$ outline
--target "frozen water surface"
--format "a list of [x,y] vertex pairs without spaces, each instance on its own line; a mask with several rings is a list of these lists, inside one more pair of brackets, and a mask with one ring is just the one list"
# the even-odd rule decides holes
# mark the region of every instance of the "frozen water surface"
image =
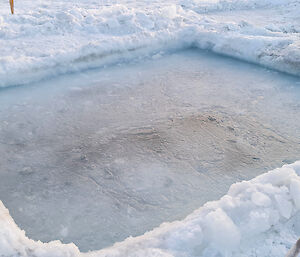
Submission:
[[65,242],[74,242],[83,251],[103,248],[132,235],[140,235],[166,221],[181,219],[205,202],[221,197],[233,182],[254,177],[260,173],[299,159],[300,147],[300,79],[253,65],[195,50],[187,50],[153,60],[144,60],[129,64],[65,76],[32,85],[0,90],[0,197],[19,226],[26,231],[29,237],[45,241],[59,239]]

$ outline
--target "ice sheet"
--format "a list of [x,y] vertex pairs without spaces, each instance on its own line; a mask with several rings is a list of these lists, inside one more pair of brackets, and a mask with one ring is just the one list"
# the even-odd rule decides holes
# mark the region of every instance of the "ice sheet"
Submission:
[[[137,236],[158,226],[163,222],[181,219],[209,200],[215,200],[225,194],[232,183],[244,179],[249,179],[268,170],[299,159],[300,144],[299,138],[300,134],[299,79],[249,64],[195,50],[189,50],[142,63],[112,67],[66,76],[27,86],[0,90],[0,161],[1,165],[0,182],[0,197],[16,222],[32,239],[46,241],[60,239],[65,243],[73,242],[83,251],[100,249],[131,236]],[[269,201],[259,194],[253,196],[253,202],[263,206]]]

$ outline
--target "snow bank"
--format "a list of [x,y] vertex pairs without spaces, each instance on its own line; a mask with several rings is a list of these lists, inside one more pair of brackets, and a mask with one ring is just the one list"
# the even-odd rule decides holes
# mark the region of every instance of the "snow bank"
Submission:
[[[16,3],[16,15],[10,15],[7,1],[1,1],[0,6],[0,87],[4,87],[32,82],[59,74],[81,70],[139,58],[158,56],[165,52],[191,47],[197,47],[256,63],[293,74],[300,75],[300,35],[299,16],[300,0],[216,0],[212,1],[196,0],[186,0],[146,1],[123,1],[104,0],[100,1],[84,0],[68,1],[64,0],[40,1],[25,0]],[[247,14],[243,14],[242,10],[248,10]]]
[[236,10],[243,10],[263,8],[268,8],[276,6],[280,6],[296,2],[295,0],[189,0],[191,1],[186,0],[182,0],[181,3],[182,5],[191,7],[192,8],[198,12],[204,13],[213,11]]
[[104,256],[108,257],[127,256],[161,256],[165,257],[178,256],[205,256],[209,257],[220,256],[239,256],[282,257],[295,242],[300,233],[300,161],[293,164],[276,169],[257,177],[252,180],[234,184],[230,188],[227,195],[217,201],[209,202],[183,220],[164,224],[150,232],[146,233],[142,236],[128,239],[109,248],[87,253],[80,253],[77,247],[73,244],[65,245],[58,241],[47,243],[37,242],[27,238],[24,231],[20,230],[14,222],[5,206],[0,201],[0,256],[45,257],[75,256],[98,257]]

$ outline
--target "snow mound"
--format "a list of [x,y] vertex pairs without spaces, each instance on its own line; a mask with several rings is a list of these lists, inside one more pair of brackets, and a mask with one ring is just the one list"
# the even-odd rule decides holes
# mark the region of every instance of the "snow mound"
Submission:
[[[296,75],[300,75],[300,49],[299,16],[300,0],[294,0],[216,0],[212,1],[194,0],[184,0],[148,1],[142,0],[138,2],[125,0],[116,2],[112,0],[101,1],[83,0],[70,1],[62,0],[47,1],[43,0],[37,1],[24,0],[16,3],[16,12],[14,16],[10,15],[6,0],[0,3],[0,87],[5,87],[33,82],[60,74],[112,64],[139,58],[160,56],[162,52],[169,52],[190,47],[197,47],[266,66],[275,69]],[[241,10],[249,10],[246,14]]]
[[259,176],[251,180],[233,184],[226,195],[217,201],[207,203],[202,207],[195,211],[183,220],[170,223],[164,223],[159,227],[139,237],[128,239],[109,248],[94,252],[80,253],[77,247],[73,244],[64,245],[59,240],[48,243],[37,242],[27,238],[24,231],[20,230],[13,220],[8,211],[0,201],[0,256],[45,257],[85,256],[90,257],[145,256],[161,256],[165,257],[178,256],[205,256],[209,257],[236,256],[257,256],[264,257],[271,256],[275,257],[283,256],[296,241],[300,233],[300,161],[293,164],[284,166]]

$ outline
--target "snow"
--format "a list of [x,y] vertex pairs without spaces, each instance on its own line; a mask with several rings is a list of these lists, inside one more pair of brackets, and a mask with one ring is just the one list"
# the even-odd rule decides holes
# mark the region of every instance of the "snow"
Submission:
[[294,202],[298,209],[299,207],[300,209],[300,185],[299,181],[295,180],[292,180],[290,186],[290,190],[292,198]]
[[267,207],[271,205],[271,201],[269,197],[266,195],[260,192],[254,192],[251,196],[251,198],[252,202],[258,206]]
[[165,257],[178,256],[258,256],[266,257],[271,256],[277,257],[282,256],[294,245],[300,232],[300,209],[298,205],[299,196],[298,192],[300,180],[300,161],[270,171],[251,180],[233,184],[226,195],[217,201],[207,203],[182,220],[169,223],[164,223],[159,227],[136,238],[129,238],[106,249],[81,254],[74,244],[63,244],[59,241],[44,243],[27,238],[24,231],[20,230],[13,220],[5,206],[0,201],[0,256],[44,257],[49,256],[84,256],[88,257],[113,256],[161,256]]
[[299,12],[300,4],[299,0],[266,0],[262,1],[254,0],[232,1],[217,0],[213,1],[191,0],[146,1],[122,1],[104,0],[97,2],[92,0],[84,1],[80,0],[74,1],[57,0],[50,3],[44,0],[36,1],[25,0],[16,3],[14,16],[10,15],[6,1],[0,2],[0,86],[4,87],[32,82],[65,73],[127,61],[138,58],[156,57],[163,52],[169,52],[179,49],[194,47],[205,49],[251,62],[296,75],[300,74],[300,64]]

